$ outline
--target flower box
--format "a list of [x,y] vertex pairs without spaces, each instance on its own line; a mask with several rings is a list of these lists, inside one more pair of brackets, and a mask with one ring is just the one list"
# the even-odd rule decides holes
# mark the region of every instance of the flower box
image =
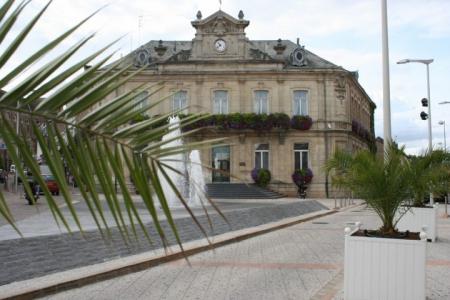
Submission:
[[350,228],[346,228],[345,245],[344,293],[345,300],[373,300],[377,299],[416,300],[424,300],[426,291],[426,234],[422,232],[419,240],[413,240],[390,238],[385,238],[358,236],[354,235],[357,230],[351,232]]
[[438,205],[436,204],[432,207],[411,207],[403,216],[397,224],[398,230],[403,231],[409,230],[417,232],[422,230],[423,226],[426,226],[426,231],[428,239],[435,243],[437,236],[437,225],[438,209]]

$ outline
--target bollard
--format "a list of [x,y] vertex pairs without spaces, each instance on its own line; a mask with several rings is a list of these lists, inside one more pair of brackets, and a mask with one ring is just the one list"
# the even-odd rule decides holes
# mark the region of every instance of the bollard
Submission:
[[445,196],[445,213],[444,217],[446,218],[450,217],[448,215],[448,208],[447,210],[448,204],[448,196],[449,195]]

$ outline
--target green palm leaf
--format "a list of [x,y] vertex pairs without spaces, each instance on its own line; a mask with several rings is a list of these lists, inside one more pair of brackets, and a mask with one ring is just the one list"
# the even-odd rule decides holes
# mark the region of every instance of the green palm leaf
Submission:
[[[207,238],[206,232],[169,176],[167,170],[183,174],[162,161],[167,156],[205,147],[215,143],[222,143],[224,139],[188,143],[177,147],[161,147],[172,141],[162,141],[162,136],[173,130],[168,124],[160,125],[170,114],[152,117],[139,123],[129,124],[137,116],[171,98],[172,94],[155,101],[152,97],[152,103],[135,110],[135,97],[143,91],[148,91],[147,98],[161,91],[163,84],[143,84],[121,94],[115,94],[121,87],[147,67],[135,71],[132,65],[118,69],[119,62],[106,65],[115,53],[107,53],[114,42],[63,69],[69,60],[93,38],[93,34],[82,39],[57,56],[40,65],[39,61],[55,49],[92,16],[85,19],[36,51],[29,57],[17,62],[11,59],[26,39],[50,4],[51,0],[29,21],[14,39],[5,45],[5,38],[15,25],[28,1],[17,3],[13,0],[7,0],[0,8],[0,47],[0,66],[13,65],[0,79],[0,88],[7,89],[0,97],[0,135],[6,145],[12,160],[17,167],[18,175],[26,179],[25,168],[31,170],[35,180],[43,190],[45,199],[57,225],[61,226],[71,233],[73,229],[69,224],[73,221],[78,231],[83,232],[83,225],[66,179],[66,169],[70,172],[78,186],[81,195],[95,224],[104,238],[111,237],[111,227],[117,227],[126,243],[137,237],[139,228],[150,243],[153,238],[136,205],[136,200],[143,203],[164,246],[168,246],[167,233],[161,224],[157,206],[161,207],[163,214],[169,225],[169,229],[182,250],[182,242],[161,184],[161,178],[167,181],[195,223]],[[23,130],[17,130],[7,117],[6,111],[18,113],[31,119],[31,127],[37,143],[42,150],[43,156],[59,186],[68,214],[64,213],[47,187]],[[0,190],[0,215],[20,233],[3,194]],[[180,127],[187,126],[206,117],[193,115],[184,119]],[[24,180],[24,190],[33,200],[31,186]],[[32,64],[36,70],[25,76],[24,71]],[[183,132],[181,138],[187,137],[197,131]],[[139,201],[133,195],[135,188],[139,193]],[[126,181],[127,176],[132,177],[132,186]],[[90,68],[85,68],[86,64],[94,62]],[[113,99],[101,105],[107,97]],[[120,189],[120,195],[116,191],[117,185]]]

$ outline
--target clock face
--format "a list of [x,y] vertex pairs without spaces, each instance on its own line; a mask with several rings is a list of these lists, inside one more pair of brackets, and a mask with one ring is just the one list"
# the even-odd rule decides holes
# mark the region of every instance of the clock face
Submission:
[[216,40],[214,45],[216,50],[219,52],[224,52],[226,49],[226,42],[224,40],[220,39],[218,40]]

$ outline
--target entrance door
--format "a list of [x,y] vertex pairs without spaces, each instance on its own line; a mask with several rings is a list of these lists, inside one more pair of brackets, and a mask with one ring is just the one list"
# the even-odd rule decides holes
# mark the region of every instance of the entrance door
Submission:
[[214,169],[212,175],[212,182],[230,182],[230,174],[229,176],[230,168],[230,146],[222,146],[218,147],[212,147],[212,168]]

